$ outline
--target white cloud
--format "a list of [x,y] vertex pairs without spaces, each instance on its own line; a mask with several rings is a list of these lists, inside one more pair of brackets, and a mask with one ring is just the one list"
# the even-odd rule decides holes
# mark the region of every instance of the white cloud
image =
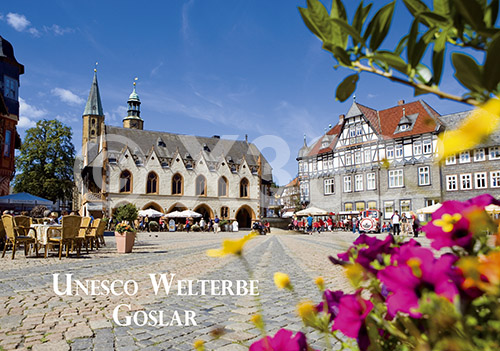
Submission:
[[20,117],[19,120],[17,127],[23,129],[31,128],[36,126],[36,122],[25,117]]
[[118,106],[110,112],[105,112],[106,120],[110,122],[114,122],[115,123],[120,121],[125,117],[127,116],[127,107],[123,106]]
[[[36,37],[40,36],[40,32],[34,27],[31,26],[31,22],[24,15],[15,13],[8,13],[6,16],[6,20],[9,25],[17,31],[22,32],[26,31]],[[3,19],[3,16],[0,16],[0,19]]]
[[184,39],[184,40],[188,40],[190,36],[190,25],[188,15],[189,17],[189,11],[192,6],[193,6],[194,0],[190,0],[189,2],[184,4],[182,8],[182,23],[181,32]]
[[19,99],[20,105],[20,113],[19,111],[20,116],[18,126],[20,128],[29,128],[35,126],[36,122],[34,121],[46,116],[47,112],[46,110],[39,108],[29,104],[22,98]]
[[15,13],[8,13],[7,16],[7,23],[16,30],[21,32],[28,28],[30,26],[31,22],[23,15]]
[[63,102],[67,103],[71,105],[79,105],[84,103],[85,101],[84,99],[78,96],[69,90],[62,88],[57,88],[59,87],[52,89],[52,93],[58,97]]
[[64,28],[56,24],[51,25],[53,26],[47,27],[49,26],[44,26],[43,28],[45,32],[50,33],[52,33],[56,35],[61,36],[67,33],[71,33],[74,32],[74,29],[70,28]]

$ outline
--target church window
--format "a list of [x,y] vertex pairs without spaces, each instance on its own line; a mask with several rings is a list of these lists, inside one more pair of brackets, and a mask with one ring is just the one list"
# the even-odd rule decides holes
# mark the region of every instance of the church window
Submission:
[[148,175],[147,182],[147,186],[146,193],[150,194],[153,193],[158,193],[158,177],[156,173],[154,172],[150,172]]
[[125,170],[121,172],[120,177],[120,193],[132,192],[131,191],[132,180],[132,176],[131,174],[128,170]]
[[204,176],[203,175],[199,175],[196,179],[196,195],[199,196],[206,196],[207,191],[206,186],[206,180]]
[[227,179],[224,177],[220,177],[218,183],[218,196],[220,197],[224,197],[228,195],[227,193],[228,183]]
[[172,195],[182,195],[183,191],[183,179],[181,175],[179,174],[175,174],[172,179]]
[[249,197],[249,183],[247,179],[245,178],[241,180],[240,185],[240,197]]

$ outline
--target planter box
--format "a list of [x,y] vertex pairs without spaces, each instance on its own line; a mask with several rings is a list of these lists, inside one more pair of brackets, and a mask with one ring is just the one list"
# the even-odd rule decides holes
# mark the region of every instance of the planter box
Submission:
[[132,252],[132,249],[134,245],[135,239],[135,233],[133,232],[126,232],[121,234],[117,232],[115,232],[115,236],[117,251],[119,253],[128,253]]

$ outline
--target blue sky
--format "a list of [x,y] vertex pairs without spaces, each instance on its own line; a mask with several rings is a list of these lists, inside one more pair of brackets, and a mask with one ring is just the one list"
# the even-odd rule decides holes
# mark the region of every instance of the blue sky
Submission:
[[[0,34],[13,44],[17,60],[25,65],[25,73],[21,78],[20,95],[21,99],[20,134],[41,118],[57,118],[73,128],[76,150],[81,148],[81,117],[91,84],[94,66],[98,62],[98,78],[107,124],[121,125],[134,78],[139,77],[137,90],[142,102],[141,115],[145,121],[145,129],[206,136],[217,135],[236,135],[242,140],[247,133],[250,141],[256,142],[274,167],[277,183],[284,184],[297,174],[296,156],[306,134],[309,143],[322,134],[329,124],[336,125],[339,115],[347,112],[352,100],[341,103],[335,100],[335,87],[351,72],[345,69],[333,70],[334,61],[329,54],[321,49],[321,43],[303,24],[297,6],[306,6],[306,0],[219,0],[117,1],[16,0],[3,3],[0,9]],[[364,73],[358,85],[356,101],[373,108],[384,109],[393,106],[401,99],[415,101],[412,89]],[[383,44],[388,48],[395,47],[397,35],[408,32],[411,18],[402,2],[398,0],[391,35]],[[467,110],[468,106],[425,95],[419,97],[443,114]],[[451,64],[447,61],[441,88],[459,96],[465,91],[454,79]],[[358,1],[345,1],[351,3],[348,12],[351,18]],[[377,1],[375,7],[379,8],[388,1]]]

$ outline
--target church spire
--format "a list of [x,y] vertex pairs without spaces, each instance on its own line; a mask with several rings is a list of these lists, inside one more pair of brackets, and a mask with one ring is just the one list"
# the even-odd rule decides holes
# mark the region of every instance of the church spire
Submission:
[[97,78],[97,69],[94,69],[94,75],[92,84],[87,102],[85,108],[83,115],[93,115],[102,116],[104,115],[99,90]]
[[133,84],[133,90],[129,97],[127,102],[128,106],[127,115],[123,120],[123,127],[126,128],[139,129],[143,130],[143,124],[144,122],[140,116],[140,108],[141,102],[137,93],[136,92],[136,82],[139,78],[135,78]]

